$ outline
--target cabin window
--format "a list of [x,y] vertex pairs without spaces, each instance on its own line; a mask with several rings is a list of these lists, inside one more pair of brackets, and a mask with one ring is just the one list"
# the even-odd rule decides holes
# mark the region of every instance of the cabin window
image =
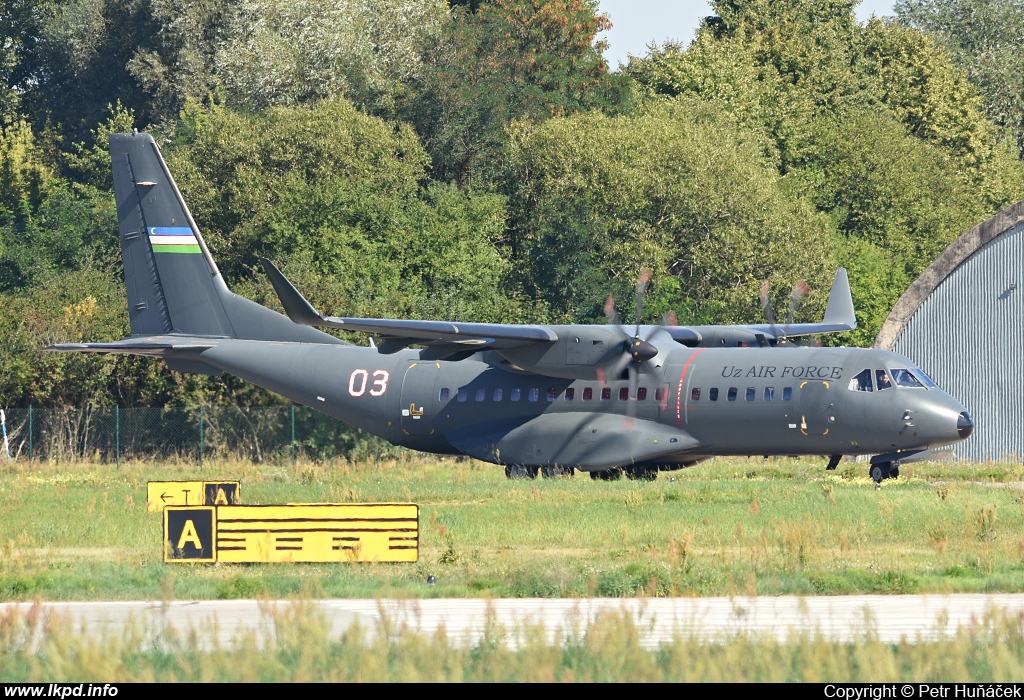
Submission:
[[628,387],[623,387],[619,389],[618,398],[619,401],[629,401],[629,391]]
[[602,401],[611,401],[611,387],[605,387],[602,389],[601,398]]
[[656,389],[655,400],[660,403],[664,402],[666,400],[667,392],[667,387],[660,387]]
[[495,388],[492,395],[493,401],[498,402],[502,401],[503,395],[503,388]]
[[574,388],[570,387],[565,390],[564,395],[565,401],[574,401]]
[[554,388],[549,388],[547,391],[547,401],[552,402],[557,398],[558,391]]
[[539,397],[539,388],[531,388],[528,393],[528,399],[530,402],[534,402],[538,401]]
[[516,402],[520,400],[521,396],[521,388],[512,388],[510,394],[510,401]]
[[463,402],[467,401],[468,397],[468,388],[459,388],[457,395],[457,399],[459,402]]
[[719,393],[717,388],[710,388],[709,391],[709,400],[714,401],[718,401],[718,393]]
[[912,388],[924,388],[920,381],[908,370],[903,368],[898,368],[890,370],[895,385],[899,387]]
[[877,387],[879,391],[891,388],[891,383],[885,371],[886,370],[878,369],[875,373]]
[[782,397],[783,401],[791,401],[793,392],[792,387],[784,387]]
[[699,401],[701,393],[700,388],[695,388],[691,390],[691,401]]
[[439,401],[442,402],[448,402],[450,395],[450,388],[443,388],[440,390]]
[[734,387],[730,387],[728,391],[727,397],[728,401],[736,401],[738,390]]
[[849,390],[854,391],[869,392],[873,392],[873,387],[870,369],[865,369],[852,378],[849,385]]
[[478,388],[475,393],[475,400],[478,402],[484,402],[486,395],[486,390],[483,388]]
[[746,389],[745,397],[747,401],[754,401],[756,392],[755,388],[751,387]]
[[645,401],[647,397],[647,387],[639,387],[637,390],[637,394],[636,399],[639,401]]
[[582,395],[582,401],[591,401],[593,397],[593,391],[591,387],[584,387]]
[[765,402],[770,402],[774,400],[775,391],[773,387],[766,387],[764,390],[763,398]]

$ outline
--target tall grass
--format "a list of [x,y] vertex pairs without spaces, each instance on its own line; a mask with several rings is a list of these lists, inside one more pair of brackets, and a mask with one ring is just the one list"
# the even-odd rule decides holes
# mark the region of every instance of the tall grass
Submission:
[[[862,464],[842,464],[837,473],[825,473],[823,460],[720,459],[685,471],[663,474],[654,482],[594,482],[586,478],[509,482],[497,467],[468,460],[419,458],[258,466],[247,462],[122,464],[120,471],[111,465],[61,464],[7,467],[0,476],[0,600],[215,598],[287,597],[298,593],[304,582],[317,581],[322,596],[356,597],[399,596],[563,597],[568,596],[746,595],[1024,591],[1024,467],[1014,463],[905,465],[901,477],[876,491]],[[163,564],[160,515],[146,513],[146,481],[168,479],[239,478],[245,503],[412,501],[421,505],[421,551],[417,564],[208,566]]]
[[841,644],[814,634],[795,635],[785,641],[744,635],[721,638],[713,642],[682,635],[654,650],[644,647],[640,631],[628,615],[604,615],[567,638],[548,639],[541,628],[529,629],[512,645],[508,632],[490,618],[481,639],[471,646],[455,643],[441,631],[428,637],[384,624],[376,630],[351,629],[339,638],[330,636],[327,622],[317,606],[301,598],[282,610],[265,612],[274,625],[238,636],[231,645],[218,646],[204,630],[179,631],[137,620],[112,635],[92,636],[75,630],[68,617],[43,616],[37,607],[22,615],[9,612],[0,617],[0,682],[335,681],[739,681],[775,682],[990,681],[1024,681],[1024,621],[992,611],[979,624],[940,641],[907,640],[897,644],[882,643],[869,631],[858,641]]

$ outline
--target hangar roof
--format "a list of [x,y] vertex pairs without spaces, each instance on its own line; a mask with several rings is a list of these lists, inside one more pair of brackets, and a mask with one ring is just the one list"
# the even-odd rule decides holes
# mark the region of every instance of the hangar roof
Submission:
[[939,285],[957,269],[970,256],[992,240],[1024,223],[1024,199],[1013,204],[961,235],[914,281],[896,303],[879,332],[872,347],[891,350],[905,329],[907,324],[918,309]]

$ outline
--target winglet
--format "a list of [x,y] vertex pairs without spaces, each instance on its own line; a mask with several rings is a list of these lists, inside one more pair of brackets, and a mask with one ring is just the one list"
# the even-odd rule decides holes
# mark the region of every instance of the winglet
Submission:
[[822,324],[848,325],[851,330],[857,327],[856,317],[846,268],[839,267],[836,272]]
[[260,258],[262,265],[282,304],[289,319],[298,325],[313,326],[323,325],[323,318],[269,259],[265,258]]

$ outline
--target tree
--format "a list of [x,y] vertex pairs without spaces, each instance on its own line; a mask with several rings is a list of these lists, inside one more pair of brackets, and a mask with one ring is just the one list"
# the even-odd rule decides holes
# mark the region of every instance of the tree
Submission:
[[433,175],[440,180],[487,183],[497,177],[507,126],[516,118],[539,120],[596,108],[613,108],[624,99],[623,80],[609,74],[602,54],[604,43],[595,41],[595,35],[611,26],[605,16],[597,14],[597,0],[497,0],[480,4],[474,13],[460,6],[453,9],[453,19],[425,51],[426,65],[411,84],[411,94],[398,114],[413,123],[432,158]]
[[[499,245],[505,222],[504,198],[493,194],[475,194],[450,186],[426,183],[429,160],[412,129],[366,115],[344,100],[325,100],[310,106],[270,109],[259,115],[245,115],[222,107],[196,116],[180,130],[178,143],[168,156],[169,163],[211,248],[227,278],[268,303],[277,303],[259,271],[259,256],[267,256],[284,265],[315,304],[334,313],[375,316],[399,315],[494,320],[518,313],[516,303],[502,295],[501,283],[509,263]],[[254,273],[261,282],[252,287]]]
[[22,97],[40,78],[44,69],[37,49],[42,35],[44,18],[52,11],[53,0],[6,0],[0,7],[0,126],[6,126],[24,115]]
[[1017,145],[1018,151],[1024,152],[1024,57],[1020,49],[1020,38],[1024,23],[1024,7],[1012,0],[899,0],[894,7],[897,19],[902,25],[928,33],[950,51],[953,60],[980,93],[986,114],[995,124],[1008,130]]
[[689,322],[733,322],[762,320],[757,304],[759,284],[771,278],[780,292],[803,276],[817,290],[804,312],[820,313],[832,266],[828,220],[786,194],[776,170],[762,157],[762,145],[716,105],[681,99],[651,105],[632,116],[609,117],[596,113],[551,119],[538,127],[520,123],[510,144],[511,246],[529,292],[548,303],[554,318],[569,320],[599,317],[601,304],[609,291],[627,292],[643,268],[653,270],[650,314],[673,308],[689,313]]
[[416,0],[400,3],[383,0],[244,0],[232,9],[222,45],[216,53],[217,72],[224,82],[230,104],[252,110],[307,103],[341,95],[375,111],[393,112],[396,98],[403,93],[405,84],[421,70],[421,47],[431,37],[435,36],[449,19],[445,0]]
[[777,168],[785,191],[828,216],[837,237],[834,244],[838,261],[849,266],[861,328],[841,342],[869,343],[889,309],[906,287],[959,233],[1024,195],[1024,172],[986,118],[974,89],[941,47],[919,31],[876,19],[860,26],[852,19],[852,3],[827,0],[734,0],[714,4],[720,15],[709,20],[689,49],[670,44],[631,62],[626,71],[634,78],[643,99],[670,102],[683,98],[698,99],[730,113],[747,132],[761,139],[763,153]]

